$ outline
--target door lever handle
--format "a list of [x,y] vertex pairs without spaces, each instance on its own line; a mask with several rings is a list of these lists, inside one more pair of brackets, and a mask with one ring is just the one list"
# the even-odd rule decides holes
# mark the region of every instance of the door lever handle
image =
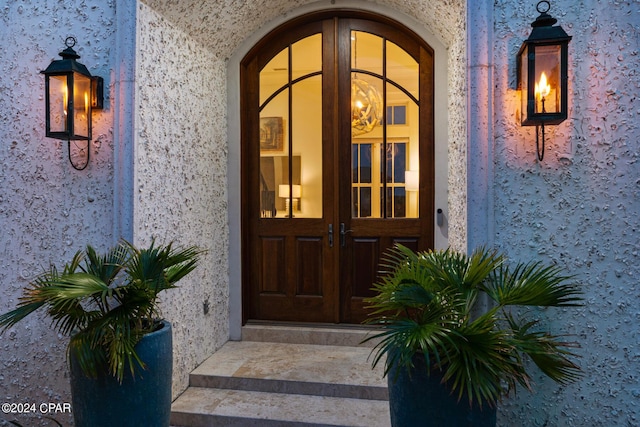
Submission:
[[344,223],[340,223],[340,241],[341,247],[345,247],[346,245],[346,234],[351,232],[354,231],[350,229],[348,230],[347,231]]
[[328,229],[328,239],[329,247],[332,248],[334,243],[333,234],[333,224],[329,224]]

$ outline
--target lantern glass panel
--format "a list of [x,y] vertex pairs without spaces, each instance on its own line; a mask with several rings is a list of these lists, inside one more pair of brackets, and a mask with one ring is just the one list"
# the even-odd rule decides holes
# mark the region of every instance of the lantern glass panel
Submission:
[[543,113],[559,113],[561,104],[561,81],[560,68],[561,50],[560,45],[543,45],[535,47],[535,85],[534,89],[535,103],[534,111],[536,114]]
[[522,120],[523,125],[527,117],[528,113],[528,104],[529,100],[528,98],[529,94],[528,85],[529,80],[528,77],[528,65],[529,49],[529,45],[525,44],[522,49],[518,58],[519,63],[518,65],[518,69],[520,73],[518,77],[519,79],[519,88],[521,96],[521,106]]
[[67,75],[53,75],[49,77],[49,120],[50,132],[67,132],[68,130],[67,124],[68,104],[68,95]]
[[90,113],[91,91],[91,79],[88,77],[74,72],[74,83],[73,124],[74,128],[73,133],[74,136],[88,139],[90,138]]

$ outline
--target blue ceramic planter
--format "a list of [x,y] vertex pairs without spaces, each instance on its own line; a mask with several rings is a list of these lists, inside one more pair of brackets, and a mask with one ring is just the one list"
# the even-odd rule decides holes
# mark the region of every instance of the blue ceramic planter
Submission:
[[144,426],[169,427],[171,406],[172,359],[172,332],[170,323],[162,320],[162,328],[144,336],[136,346],[136,350],[147,368],[134,380],[127,371],[121,385],[114,377],[105,374],[96,379],[87,378],[82,372],[76,359],[70,353],[71,390],[72,394],[72,409],[76,427],[139,427]]
[[415,357],[414,362],[415,367],[410,373],[404,368],[399,369],[393,368],[388,375],[388,380],[391,423],[392,427],[496,427],[496,409],[485,405],[481,408],[476,406],[470,407],[465,396],[458,403],[457,396],[450,395],[450,390],[441,383],[442,377],[439,371],[432,370],[431,374],[427,375],[424,357]]

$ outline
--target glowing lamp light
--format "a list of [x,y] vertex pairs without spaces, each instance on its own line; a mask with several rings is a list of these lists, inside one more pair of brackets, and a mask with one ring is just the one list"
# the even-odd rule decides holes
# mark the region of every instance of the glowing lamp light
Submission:
[[380,95],[376,88],[371,84],[361,79],[354,77],[351,84],[352,114],[352,136],[361,135],[372,131],[382,120],[383,103]]
[[542,72],[540,78],[540,82],[535,84],[536,106],[536,111],[544,113],[546,109],[545,110],[545,105],[546,97],[548,97],[551,92],[551,86],[548,84],[546,76],[544,72]]
[[295,212],[296,211],[300,211],[300,206],[301,190],[302,186],[294,184],[290,186],[291,185],[285,184],[280,184],[278,192],[280,198],[285,198],[285,209],[287,213],[291,213],[291,201]]
[[408,170],[406,171],[405,172],[405,187],[406,191],[419,191],[419,171],[415,170]]

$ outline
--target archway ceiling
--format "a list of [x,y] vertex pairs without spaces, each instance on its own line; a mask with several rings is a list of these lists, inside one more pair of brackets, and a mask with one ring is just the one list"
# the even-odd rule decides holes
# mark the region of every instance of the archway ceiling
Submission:
[[[214,47],[221,58],[228,58],[241,43],[245,39],[262,26],[280,16],[286,17],[289,12],[301,6],[318,2],[315,0],[141,0],[174,25],[204,45]],[[464,29],[465,0],[381,0],[377,3],[402,12],[425,24],[427,28],[447,46],[451,45]],[[326,3],[328,7],[336,7],[343,3],[345,8],[353,7],[354,1],[344,2],[336,0],[330,2],[325,0],[318,4]],[[370,2],[362,0],[363,5]]]

